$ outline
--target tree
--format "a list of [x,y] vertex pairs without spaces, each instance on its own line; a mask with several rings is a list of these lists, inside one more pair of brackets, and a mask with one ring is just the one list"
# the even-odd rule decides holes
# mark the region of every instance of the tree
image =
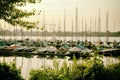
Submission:
[[0,19],[2,19],[9,23],[13,25],[13,26],[18,25],[28,28],[28,29],[31,28],[35,27],[35,23],[34,22],[24,21],[22,18],[30,16],[35,14],[35,12],[34,11],[28,12],[24,10],[24,11],[17,8],[19,6],[25,6],[27,2],[28,3],[35,3],[36,1],[39,2],[42,0],[0,0]]

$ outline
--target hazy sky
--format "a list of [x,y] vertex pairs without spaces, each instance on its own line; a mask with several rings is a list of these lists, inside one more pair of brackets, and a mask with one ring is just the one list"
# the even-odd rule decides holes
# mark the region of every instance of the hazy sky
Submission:
[[[44,11],[45,18],[45,22],[47,25],[52,24],[56,24],[56,29],[58,29],[59,21],[60,18],[61,22],[61,29],[63,28],[64,12],[66,8],[66,24],[67,30],[71,30],[72,22],[73,19],[74,30],[75,28],[75,9],[77,5],[78,9],[78,16],[79,14],[78,20],[79,18],[78,25],[80,32],[81,30],[81,20],[83,16],[84,21],[86,18],[88,26],[90,22],[90,19],[94,19],[96,16],[96,20],[98,17],[99,9],[100,7],[101,15],[101,30],[104,31],[105,29],[105,25],[106,15],[107,9],[109,13],[109,30],[111,31],[115,30],[113,28],[114,22],[115,20],[116,26],[116,30],[120,30],[120,0],[42,0],[41,4],[39,5],[41,10],[43,10],[44,7],[45,13]],[[41,17],[43,16],[41,11]],[[88,29],[90,28],[88,27]]]
[[[38,4],[29,4],[25,7],[23,8],[27,10],[32,10],[34,8],[38,10],[38,11],[40,10],[42,11],[41,14],[33,17],[32,18],[31,16],[29,20],[34,21],[39,20],[40,24],[38,25],[41,25],[43,20],[43,11],[44,9],[44,17],[47,31],[48,29],[49,31],[51,27],[49,26],[52,25],[56,31],[57,29],[58,31],[59,20],[60,22],[61,30],[63,30],[64,15],[65,9],[66,11],[66,28],[67,26],[66,30],[69,31],[71,30],[72,22],[73,20],[74,32],[75,30],[75,11],[77,6],[78,8],[78,23],[79,31],[81,31],[81,26],[82,26],[81,24],[82,16],[84,21],[86,20],[87,21],[88,29],[91,27],[89,27],[90,23],[90,19],[93,20],[96,18],[96,20],[98,20],[98,16],[99,10],[100,8],[101,16],[101,31],[105,31],[105,27],[106,15],[107,9],[109,13],[109,31],[114,31],[113,24],[114,26],[114,21],[115,23],[116,29],[114,30],[119,31],[120,31],[120,0],[42,0],[40,4],[36,3]],[[93,31],[95,29],[94,27]]]

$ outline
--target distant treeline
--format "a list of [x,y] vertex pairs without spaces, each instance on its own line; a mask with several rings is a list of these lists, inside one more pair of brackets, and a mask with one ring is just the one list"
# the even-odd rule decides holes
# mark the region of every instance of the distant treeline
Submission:
[[105,36],[112,37],[120,37],[120,31],[116,32],[112,32],[108,31],[109,32],[77,32],[79,33],[73,32],[65,32],[59,31],[57,32],[53,31],[55,32],[42,31],[44,32],[38,31],[30,31],[32,30],[26,31],[21,31],[19,30],[11,32],[12,31],[7,30],[5,31],[0,31],[0,36],[54,36],[52,35],[61,36],[89,36],[90,37],[91,36],[96,37],[100,36],[101,37],[107,37]]

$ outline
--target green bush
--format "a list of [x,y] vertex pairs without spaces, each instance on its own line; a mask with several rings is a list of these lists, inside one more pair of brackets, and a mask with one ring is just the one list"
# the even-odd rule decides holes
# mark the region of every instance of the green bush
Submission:
[[120,80],[120,63],[115,64],[107,66],[107,67],[103,65],[103,61],[101,60],[101,56],[99,56],[98,54],[94,54],[96,55],[91,59],[85,61],[84,59],[82,63],[77,63],[77,61],[74,55],[73,58],[73,63],[68,65],[66,61],[65,60],[60,68],[59,63],[60,62],[56,60],[58,59],[54,59],[53,62],[53,68],[47,68],[43,69],[33,70],[30,72],[30,80]]
[[113,64],[106,67],[106,74],[105,72],[106,75],[105,76],[106,80],[120,80],[120,63],[116,63],[118,64]]
[[9,65],[5,63],[0,63],[0,80],[25,80],[20,76],[21,74],[20,69],[17,69],[15,63],[12,63]]
[[88,65],[84,72],[84,80],[104,80],[104,78],[105,66],[103,64],[102,60],[97,56],[92,58],[94,59],[89,62],[91,64],[89,65]]
[[53,62],[53,68],[46,68],[42,70],[43,69],[33,70],[30,72],[30,80],[78,80],[82,78],[82,66],[81,66],[78,64],[77,63],[75,56],[73,56],[73,63],[69,65],[67,63],[64,59],[64,61],[61,67],[59,65],[59,61],[56,60],[58,59],[54,59]]
[[50,74],[46,72],[46,69],[45,71],[41,70],[32,70],[30,74],[31,76],[30,80],[48,80],[49,76],[47,75]]

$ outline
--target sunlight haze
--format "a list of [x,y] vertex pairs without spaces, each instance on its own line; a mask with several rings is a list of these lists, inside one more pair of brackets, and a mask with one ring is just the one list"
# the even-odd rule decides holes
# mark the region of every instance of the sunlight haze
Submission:
[[[72,29],[70,29],[72,25],[72,19],[75,24],[75,10],[77,6],[78,8],[78,20],[79,18],[78,25],[80,29],[81,23],[81,21],[82,17],[86,19],[87,19],[88,24],[89,26],[90,18],[96,18],[94,17],[98,18],[99,9],[100,7],[101,15],[101,31],[104,31],[105,29],[105,24],[107,9],[109,13],[109,31],[113,31],[113,25],[115,21],[116,25],[116,30],[120,31],[120,10],[119,3],[120,5],[120,0],[42,0],[40,5],[41,5],[43,9],[44,7],[45,13],[44,12],[45,18],[46,25],[47,24],[52,24],[52,23],[56,24],[56,28],[58,27],[59,19],[61,20],[61,28],[63,28],[64,12],[66,8],[66,26],[68,31]],[[74,27],[75,29],[75,25],[74,23]],[[41,16],[42,18],[42,13]],[[67,28],[70,27],[69,29]]]
[[[108,30],[113,32],[114,31],[120,31],[120,9],[119,4],[120,6],[120,0],[42,0],[41,3],[31,4],[26,4],[28,5],[22,8],[22,9],[30,11],[34,9],[36,9],[36,15],[34,16],[28,17],[30,18],[26,20],[34,21],[38,21],[40,22],[38,26],[40,27],[43,24],[47,25],[46,26],[46,30],[51,31],[49,30],[53,28],[57,31],[59,28],[59,26],[62,31],[63,29],[65,11],[66,9],[66,31],[71,31],[72,22],[73,20],[74,32],[76,27],[75,23],[76,19],[75,20],[76,12],[76,8],[78,8],[78,27],[79,31],[81,31],[82,21],[82,17],[83,19],[83,24],[85,21],[86,20],[88,27],[88,31],[90,28],[90,20],[94,21],[93,22],[92,26],[95,22],[95,18],[97,24],[98,22],[99,13],[99,9],[100,9],[101,25],[101,31],[105,31],[106,19],[106,14],[108,10],[109,17],[109,21],[108,28],[109,26]],[[44,24],[43,21],[43,12],[44,14]],[[97,25],[96,28],[97,30],[98,23]],[[37,14],[40,12],[40,15]],[[113,29],[114,27],[115,26],[115,30]],[[94,27],[93,30],[95,30]],[[115,25],[114,24],[115,22]],[[84,28],[84,25],[83,26]]]

